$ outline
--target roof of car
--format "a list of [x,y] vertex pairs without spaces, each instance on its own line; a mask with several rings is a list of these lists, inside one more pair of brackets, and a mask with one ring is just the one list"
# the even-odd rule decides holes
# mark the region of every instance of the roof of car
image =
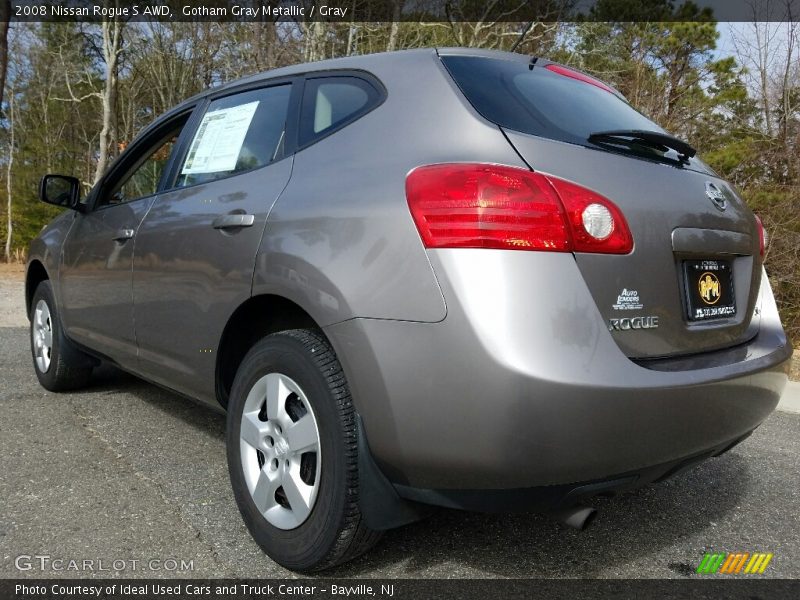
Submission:
[[531,58],[520,54],[494,50],[454,47],[440,48],[431,47],[423,48],[349,56],[310,62],[305,62],[269,70],[227,82],[222,85],[210,88],[193,96],[175,107],[169,113],[178,112],[186,106],[192,104],[209,95],[247,84],[277,78],[316,72],[343,69],[351,69],[358,70],[380,62],[388,63],[400,59],[407,59],[409,55],[417,55],[421,58],[437,54],[446,55],[460,55],[481,56],[525,60]]
[[[336,70],[369,70],[378,66],[385,67],[396,61],[407,61],[409,57],[418,56],[421,61],[435,55],[450,56],[457,55],[466,56],[487,57],[518,61],[530,61],[532,57],[517,53],[485,49],[458,47],[448,47],[440,48],[430,47],[414,49],[358,55],[295,64],[266,71],[228,82],[222,85],[207,89],[182,102],[156,119],[141,132],[139,137],[149,131],[154,124],[183,111],[210,95],[219,93],[245,85],[278,78],[317,72]],[[552,62],[543,58],[540,64]]]

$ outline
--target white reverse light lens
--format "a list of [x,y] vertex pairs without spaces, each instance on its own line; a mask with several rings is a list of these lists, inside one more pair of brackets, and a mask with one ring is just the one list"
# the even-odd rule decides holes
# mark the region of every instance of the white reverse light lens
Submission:
[[614,221],[611,212],[604,206],[597,203],[589,204],[583,211],[582,216],[583,225],[587,233],[597,240],[603,240],[609,237],[612,233],[614,229]]

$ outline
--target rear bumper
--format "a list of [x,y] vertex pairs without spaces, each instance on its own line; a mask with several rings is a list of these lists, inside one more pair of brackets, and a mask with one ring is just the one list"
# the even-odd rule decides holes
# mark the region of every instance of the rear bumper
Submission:
[[[427,502],[455,491],[514,490],[600,481],[623,474],[635,474],[639,485],[658,478],[687,458],[716,454],[752,431],[774,410],[786,383],[791,349],[783,333],[766,276],[761,295],[761,326],[757,336],[739,348],[642,366],[624,356],[608,333],[571,255],[477,250],[432,252],[432,260],[448,304],[447,318],[436,324],[364,319],[355,319],[325,328],[346,371],[375,462],[404,496]],[[427,500],[414,496],[414,490],[428,490]],[[531,277],[518,277],[521,268],[531,273]],[[554,302],[552,290],[558,290],[560,301]]]
[[652,483],[658,483],[689,470],[708,458],[720,456],[750,436],[750,432],[732,441],[721,444],[704,452],[665,463],[591,481],[523,488],[486,490],[452,489],[425,489],[395,484],[394,489],[398,496],[415,503],[482,512],[506,512],[535,510],[543,512],[553,511],[566,507],[578,505],[595,496],[611,496]]

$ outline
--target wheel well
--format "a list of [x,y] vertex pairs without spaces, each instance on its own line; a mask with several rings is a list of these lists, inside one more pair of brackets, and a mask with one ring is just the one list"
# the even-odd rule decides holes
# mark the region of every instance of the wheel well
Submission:
[[216,370],[216,396],[221,405],[226,407],[236,372],[243,359],[251,347],[266,335],[291,329],[314,329],[321,333],[321,329],[310,315],[295,303],[282,297],[273,295],[263,295],[251,298],[240,306],[230,318],[224,330],[217,353]]
[[37,260],[33,260],[27,268],[25,291],[26,309],[29,317],[34,293],[41,282],[49,279],[48,275],[42,263]]

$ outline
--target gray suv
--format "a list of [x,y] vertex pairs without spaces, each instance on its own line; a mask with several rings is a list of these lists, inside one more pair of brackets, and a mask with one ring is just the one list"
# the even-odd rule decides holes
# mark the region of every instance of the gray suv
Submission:
[[423,517],[431,505],[476,510],[532,509],[554,513],[579,528],[594,514],[583,500],[665,479],[699,461],[722,454],[749,435],[774,409],[785,385],[791,353],[763,267],[764,230],[733,189],[695,156],[695,150],[635,111],[615,89],[577,70],[522,55],[459,49],[426,49],[298,65],[240,80],[189,99],[147,127],[84,199],[74,178],[50,174],[42,179],[41,200],[71,209],[54,220],[31,245],[25,286],[35,372],[45,389],[59,391],[82,387],[101,360],[227,412],[227,455],[234,496],[252,536],[272,559],[293,570],[317,570],[341,563],[369,549],[382,531]]

